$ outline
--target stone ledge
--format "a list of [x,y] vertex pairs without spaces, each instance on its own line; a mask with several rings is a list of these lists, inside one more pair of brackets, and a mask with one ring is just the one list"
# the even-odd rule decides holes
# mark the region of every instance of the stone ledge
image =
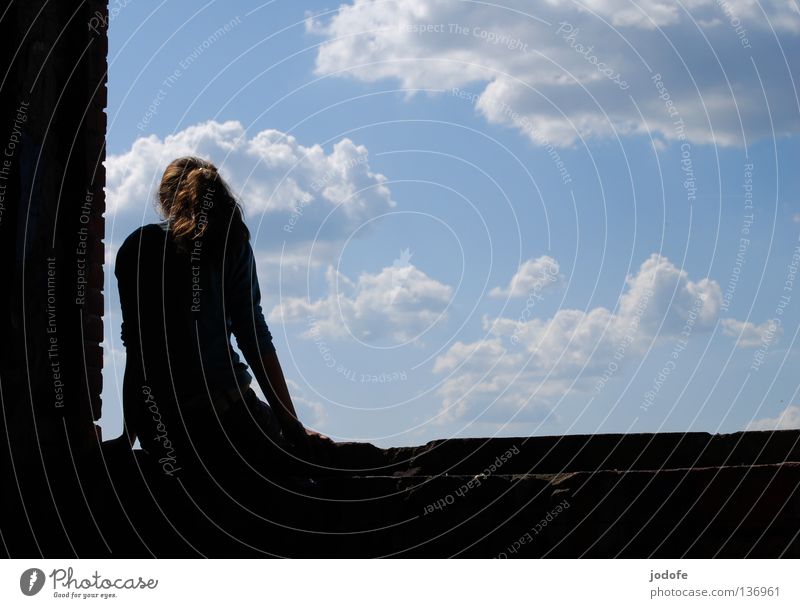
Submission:
[[[44,476],[34,459],[16,464],[26,507],[16,503],[16,489],[3,506],[5,520],[20,523],[4,536],[11,555],[126,557],[454,557],[800,557],[800,462],[759,462],[784,453],[797,437],[797,432],[716,435],[690,434],[688,442],[677,440],[681,435],[565,437],[441,441],[417,447],[382,450],[368,444],[339,444],[328,455],[329,463],[346,464],[353,473],[328,469],[310,479],[300,477],[265,479],[246,469],[226,469],[213,476],[165,476],[157,462],[143,453],[106,447],[99,455],[79,462],[53,456]],[[557,447],[550,455],[552,465],[532,467],[551,446],[578,446],[597,457],[595,470],[570,470],[552,454],[576,455]],[[646,444],[671,448],[661,455],[665,466],[627,470],[606,468],[607,462],[644,464],[657,461],[657,451],[640,460],[629,451]],[[677,463],[695,460],[698,452],[706,462],[733,454],[739,462],[748,454],[755,463],[726,466],[678,467]],[[510,449],[517,441],[518,452],[488,475],[479,472],[498,455]],[[36,544],[25,534],[27,520],[37,529]]]
[[422,446],[382,449],[367,443],[341,443],[331,455],[331,465],[349,474],[382,474],[414,470],[421,475],[478,473],[508,451],[516,448],[521,453],[510,456],[499,468],[505,473],[548,473],[565,471],[618,470],[651,470],[765,464],[789,461],[800,461],[800,430],[783,430],[779,431],[754,431],[712,435],[707,433],[612,434],[434,440]]
[[[214,481],[175,481],[157,473],[157,465],[141,454],[129,466],[119,504],[130,519],[127,533],[116,538],[132,556],[149,550],[161,556],[195,556],[202,555],[254,557],[270,554],[301,557],[745,557],[800,556],[800,462],[780,462],[723,466],[681,467],[674,464],[696,459],[707,462],[734,454],[740,462],[748,452],[755,461],[782,454],[798,433],[717,435],[691,434],[688,442],[678,440],[682,435],[563,437],[487,440],[473,439],[433,442],[419,447],[382,450],[368,444],[340,444],[329,458],[354,470],[364,455],[374,469],[355,474],[340,471],[318,476],[312,481],[267,481],[245,473]],[[550,473],[522,471],[548,447],[562,443],[567,446],[582,444],[598,458],[596,470],[570,470],[554,458]],[[675,454],[661,454],[667,467],[616,470],[602,467],[612,445],[619,465],[627,451],[641,445],[678,446]],[[493,473],[475,475],[494,455],[510,449],[516,441],[520,450]],[[627,452],[628,462],[651,462],[656,452],[641,460]],[[462,472],[429,473],[436,469]],[[400,463],[419,465],[402,469]]]

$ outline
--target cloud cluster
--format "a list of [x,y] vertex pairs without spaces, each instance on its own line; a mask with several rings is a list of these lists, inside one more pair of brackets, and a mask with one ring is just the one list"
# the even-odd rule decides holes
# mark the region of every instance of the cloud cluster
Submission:
[[473,90],[477,109],[489,122],[514,126],[537,144],[570,145],[582,138],[651,133],[661,142],[675,140],[733,145],[772,134],[772,120],[778,135],[799,132],[800,123],[795,100],[785,92],[799,77],[797,63],[787,59],[798,54],[800,18],[796,3],[777,0],[689,0],[679,4],[670,0],[588,0],[582,3],[558,0],[535,4],[525,0],[509,0],[499,3],[353,0],[328,17],[308,17],[307,30],[325,38],[316,58],[316,73],[337,76],[348,75],[364,81],[397,80],[406,88],[442,90],[467,87]]
[[754,421],[748,425],[747,430],[777,430],[800,429],[800,406],[794,405],[788,405],[776,418],[765,418]]
[[[614,311],[601,306],[587,310],[561,309],[548,319],[482,318],[486,338],[471,343],[457,342],[435,360],[434,371],[446,376],[439,391],[443,401],[442,420],[477,415],[495,399],[494,409],[504,409],[506,415],[520,410],[525,416],[530,405],[541,414],[543,405],[571,390],[590,390],[608,369],[611,361],[615,371],[634,355],[641,354],[656,340],[689,341],[692,335],[712,329],[720,317],[721,291],[718,283],[710,279],[691,280],[686,271],[677,267],[665,257],[654,254],[642,263],[636,274],[627,277],[626,287]],[[754,324],[725,319],[725,327],[734,327],[748,336],[759,330]]]
[[559,283],[561,279],[559,263],[550,256],[544,255],[537,258],[527,260],[521,264],[518,270],[512,278],[507,287],[494,287],[488,295],[495,297],[524,297],[541,292],[545,288],[553,286]]
[[142,212],[143,206],[152,204],[157,185],[168,162],[182,155],[198,155],[214,162],[242,202],[246,212],[250,217],[264,214],[258,225],[259,245],[276,250],[285,242],[290,246],[306,242],[313,238],[328,242],[344,239],[364,221],[395,206],[383,175],[370,171],[368,149],[346,138],[336,142],[328,153],[318,144],[303,146],[295,137],[270,128],[250,136],[239,121],[216,122],[212,120],[189,127],[162,139],[154,135],[138,138],[127,152],[106,158],[108,213]]
[[755,348],[760,346],[766,339],[768,344],[783,334],[783,328],[771,320],[765,322],[761,324],[756,324],[731,318],[721,319],[721,326],[725,335],[733,337],[737,339],[737,346],[741,348]]
[[351,336],[371,344],[388,340],[397,343],[412,340],[433,325],[444,322],[447,317],[446,310],[452,298],[453,288],[436,280],[409,262],[386,266],[376,273],[361,273],[354,282],[331,266],[326,269],[327,296],[312,301],[305,297],[286,297],[269,312],[268,321],[276,323],[303,323],[308,327],[300,336],[307,339],[321,338],[338,339]]

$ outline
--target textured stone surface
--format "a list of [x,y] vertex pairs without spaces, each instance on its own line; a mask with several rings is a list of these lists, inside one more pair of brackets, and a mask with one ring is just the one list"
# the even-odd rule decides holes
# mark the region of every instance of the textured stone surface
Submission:
[[[11,555],[88,555],[183,557],[215,556],[440,557],[800,557],[800,462],[784,462],[784,456],[793,454],[800,434],[788,431],[713,436],[650,435],[449,440],[412,448],[381,450],[367,444],[342,444],[329,453],[327,473],[304,479],[266,480],[244,469],[224,470],[213,476],[167,476],[144,453],[104,451],[103,458],[88,458],[77,463],[80,479],[65,459],[48,463],[50,484],[25,482],[26,509],[5,514],[23,524],[4,537]],[[659,447],[665,467],[658,467],[658,451],[637,457],[647,445]],[[585,459],[576,458],[575,445],[585,445]],[[25,531],[25,517],[30,518],[37,535]],[[500,454],[512,454],[497,466]],[[56,514],[50,492],[61,509]]]

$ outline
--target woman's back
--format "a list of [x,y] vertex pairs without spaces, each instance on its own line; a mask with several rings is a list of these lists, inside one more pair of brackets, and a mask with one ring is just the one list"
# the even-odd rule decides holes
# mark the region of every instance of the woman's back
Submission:
[[129,355],[140,357],[143,381],[160,389],[168,389],[180,398],[189,397],[203,391],[206,384],[213,389],[233,388],[250,380],[244,364],[230,346],[232,320],[226,309],[237,298],[226,298],[225,283],[231,285],[232,274],[248,261],[242,259],[244,248],[240,246],[236,252],[205,250],[199,245],[188,251],[181,251],[169,233],[166,222],[140,227],[127,238],[117,253],[115,273],[118,278],[123,319],[122,340]]
[[233,334],[247,362],[254,366],[275,349],[260,306],[260,294],[253,253],[239,207],[213,165],[191,156],[175,160],[166,170],[159,191],[159,206],[168,221],[145,225],[128,236],[117,253],[115,268],[122,312],[122,340],[127,354],[124,387],[126,422],[148,451],[155,449],[159,434],[166,433],[165,427],[172,428],[172,437],[179,441],[188,433],[186,418],[196,421],[215,412],[210,407],[245,393],[253,378],[230,343]]

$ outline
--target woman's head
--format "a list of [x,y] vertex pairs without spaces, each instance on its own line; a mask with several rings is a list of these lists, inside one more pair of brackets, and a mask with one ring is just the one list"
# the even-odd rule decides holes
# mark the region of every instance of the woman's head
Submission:
[[158,207],[164,218],[168,220],[173,237],[180,243],[185,244],[190,241],[212,235],[221,235],[233,238],[249,239],[249,232],[244,224],[241,207],[220,175],[216,167],[210,162],[194,156],[188,156],[174,159],[167,167],[162,177],[158,192]]

